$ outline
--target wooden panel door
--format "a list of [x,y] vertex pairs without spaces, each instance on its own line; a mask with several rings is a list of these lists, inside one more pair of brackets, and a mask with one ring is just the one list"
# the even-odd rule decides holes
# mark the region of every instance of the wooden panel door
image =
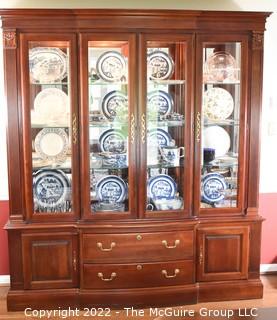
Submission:
[[37,234],[34,233],[30,234],[22,234],[23,252],[23,262],[24,284],[24,289],[42,289],[65,288],[69,288],[76,287],[78,283],[78,269],[77,264],[78,242],[77,235],[70,233],[49,233]]
[[209,227],[198,230],[197,240],[198,252],[197,275],[198,281],[234,280],[235,279],[246,279],[248,275],[249,236],[249,229],[248,225],[243,227]]

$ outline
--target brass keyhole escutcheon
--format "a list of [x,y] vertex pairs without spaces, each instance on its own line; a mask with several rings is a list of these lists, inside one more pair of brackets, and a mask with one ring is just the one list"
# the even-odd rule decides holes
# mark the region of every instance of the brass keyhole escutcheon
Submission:
[[141,241],[139,240],[142,240],[142,236],[141,235],[137,235],[136,239],[137,237],[137,240]]

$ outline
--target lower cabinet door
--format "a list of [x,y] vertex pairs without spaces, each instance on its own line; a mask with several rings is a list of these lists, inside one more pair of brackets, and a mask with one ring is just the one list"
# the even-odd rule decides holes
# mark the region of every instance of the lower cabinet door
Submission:
[[233,227],[207,227],[198,229],[197,234],[198,264],[197,262],[197,281],[204,281],[229,280],[242,279],[247,279],[248,275],[249,239],[249,226],[238,227],[240,226],[235,226]]
[[42,289],[65,288],[70,288],[78,286],[78,265],[77,261],[78,253],[78,236],[74,234],[62,232],[63,233],[41,233],[23,234],[22,237],[23,262],[24,282],[25,289]]

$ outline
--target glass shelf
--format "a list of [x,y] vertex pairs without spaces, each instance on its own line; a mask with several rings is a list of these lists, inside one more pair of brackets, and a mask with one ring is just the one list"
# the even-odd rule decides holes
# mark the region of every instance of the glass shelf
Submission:
[[214,168],[212,169],[221,168],[238,167],[238,163],[227,163],[221,162],[223,163],[217,162],[213,163],[202,164],[203,168]]
[[31,126],[33,128],[69,128],[69,125],[64,123],[56,124],[42,124],[32,123]]
[[90,169],[95,170],[118,170],[126,169],[130,168],[126,165],[127,166],[117,166],[105,165],[100,166],[102,167],[98,167],[90,166]]
[[227,81],[223,82],[213,81],[206,81],[202,83],[205,85],[240,85],[240,81]]
[[35,83],[31,82],[30,84],[32,85],[39,86],[45,85],[53,87],[56,86],[66,86],[70,83],[67,82],[63,82],[51,83],[45,83],[47,82],[43,83]]
[[125,123],[117,122],[104,122],[98,121],[100,122],[95,121],[91,121],[89,124],[90,127],[104,127],[117,128],[124,127],[128,126],[128,123],[124,122]]
[[184,125],[185,121],[183,120],[178,121],[170,120],[160,121],[148,120],[148,123],[149,127],[180,127]]
[[186,80],[148,80],[148,84],[163,85],[179,85],[183,84],[182,85],[186,83]]
[[228,119],[224,120],[204,120],[204,126],[218,125],[227,126],[239,126],[239,120],[235,120]]
[[151,165],[147,165],[148,170],[149,169],[156,168],[162,169],[163,168],[182,168],[183,166],[182,164],[178,166],[175,166],[171,164],[163,163],[158,163],[160,164]]
[[98,80],[94,82],[89,82],[89,86],[93,86],[97,85],[102,86],[106,86],[119,85],[123,85],[127,86],[128,84],[129,83],[125,81],[109,82],[108,82],[101,80],[100,81]]

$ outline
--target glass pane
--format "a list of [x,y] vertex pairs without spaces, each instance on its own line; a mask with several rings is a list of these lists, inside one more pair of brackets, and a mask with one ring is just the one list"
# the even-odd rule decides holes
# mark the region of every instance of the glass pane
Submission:
[[146,113],[147,135],[147,199],[146,210],[151,211],[174,211],[182,209],[184,205],[184,179],[185,165],[184,161],[185,147],[185,128],[184,123],[185,119],[186,71],[186,42],[179,42],[147,41],[147,104]]
[[88,55],[89,81],[89,138],[90,148],[91,212],[123,212],[129,210],[128,191],[128,179],[129,175],[128,164],[128,126],[129,116],[128,93],[128,56],[129,46],[127,41],[89,41]]
[[68,60],[69,60],[69,43],[65,41],[35,41],[29,43],[30,106],[31,112],[32,163],[33,171],[33,193],[34,209],[35,213],[45,213],[70,212],[72,209],[72,196],[71,189],[72,173],[71,168],[72,164],[71,155],[70,99],[70,72]]
[[240,92],[241,44],[235,42],[227,43],[205,44],[203,51],[203,89],[202,114],[203,128],[202,132],[201,171],[202,175],[201,184],[201,208],[222,207],[236,207],[238,204],[238,170],[239,148],[240,112]]

